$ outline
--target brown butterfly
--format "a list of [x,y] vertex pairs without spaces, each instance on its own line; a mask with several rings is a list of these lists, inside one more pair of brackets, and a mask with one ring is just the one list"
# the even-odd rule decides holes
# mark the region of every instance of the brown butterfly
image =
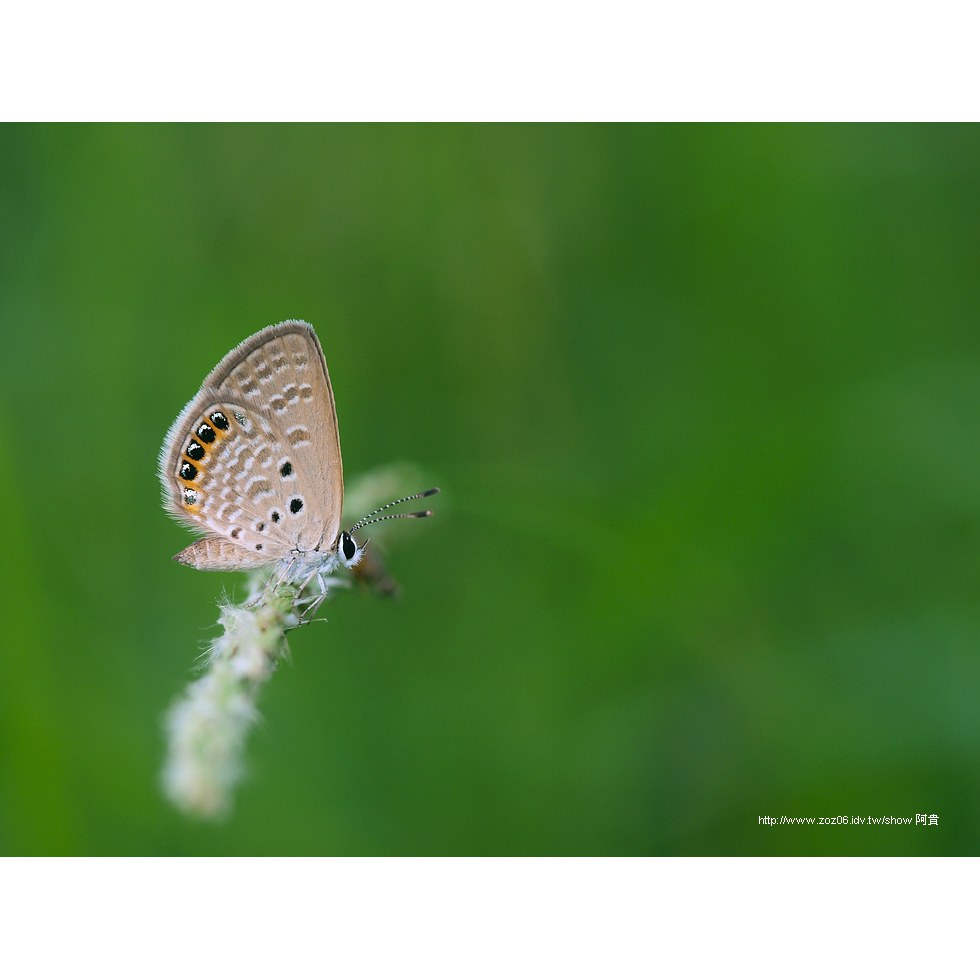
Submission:
[[164,492],[164,506],[181,523],[205,535],[174,556],[180,563],[207,570],[245,570],[280,564],[285,581],[297,581],[329,572],[340,563],[353,568],[364,554],[352,535],[365,525],[386,519],[431,516],[431,511],[375,516],[392,506],[438,493],[438,487],[408,496],[375,510],[345,532],[340,529],[343,500],[342,459],[333,393],[323,352],[312,325],[300,320],[290,320],[267,327],[245,340],[220,360],[168,431],[159,458],[159,473]]

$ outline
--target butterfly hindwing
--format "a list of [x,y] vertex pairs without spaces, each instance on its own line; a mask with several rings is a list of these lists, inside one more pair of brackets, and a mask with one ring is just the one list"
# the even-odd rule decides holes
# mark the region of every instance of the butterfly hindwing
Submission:
[[203,570],[239,570],[262,567],[268,560],[257,553],[233,544],[224,538],[216,536],[207,536],[196,541],[173,557],[179,563]]

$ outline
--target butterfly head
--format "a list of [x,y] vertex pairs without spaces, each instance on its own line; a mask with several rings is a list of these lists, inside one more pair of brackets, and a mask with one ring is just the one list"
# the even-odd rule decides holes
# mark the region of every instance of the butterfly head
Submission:
[[343,531],[339,537],[337,545],[337,554],[342,564],[349,568],[356,566],[363,556],[364,552],[364,545],[359,545],[348,531]]

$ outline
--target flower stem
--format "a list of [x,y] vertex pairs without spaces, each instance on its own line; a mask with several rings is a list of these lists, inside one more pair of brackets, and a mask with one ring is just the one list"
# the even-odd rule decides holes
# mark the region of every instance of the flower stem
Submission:
[[244,774],[244,749],[249,732],[258,719],[257,700],[264,685],[288,653],[285,631],[300,624],[297,589],[289,584],[259,589],[242,605],[222,604],[219,623],[224,632],[211,644],[205,673],[189,685],[167,714],[168,754],[162,777],[165,793],[174,805],[187,814],[215,820],[227,816],[231,809],[233,791]]

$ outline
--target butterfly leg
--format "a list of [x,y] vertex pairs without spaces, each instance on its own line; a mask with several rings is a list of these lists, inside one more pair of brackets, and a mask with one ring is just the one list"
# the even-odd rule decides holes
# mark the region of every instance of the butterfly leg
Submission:
[[315,568],[298,586],[297,591],[297,596],[295,604],[298,610],[301,606],[305,606],[300,614],[301,623],[305,624],[310,621],[323,598],[323,595],[310,595],[304,596],[304,593],[312,582],[314,578],[318,578],[318,572]]
[[327,596],[330,584],[339,584],[336,579],[328,579],[322,570],[317,570],[304,582],[303,589],[307,588],[315,577],[320,593],[311,595],[304,600],[307,604],[303,614],[303,623],[312,622],[314,617]]

